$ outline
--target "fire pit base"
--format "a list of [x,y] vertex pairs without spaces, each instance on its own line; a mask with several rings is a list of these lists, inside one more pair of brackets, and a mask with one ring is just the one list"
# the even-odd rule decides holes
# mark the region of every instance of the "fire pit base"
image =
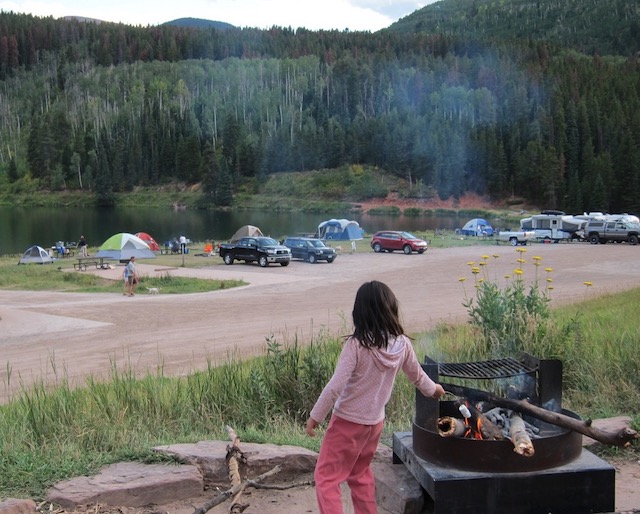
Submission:
[[412,432],[401,432],[393,434],[393,460],[395,464],[403,463],[425,490],[432,502],[430,514],[547,514],[564,514],[613,512],[615,508],[615,468],[583,448],[578,458],[567,464],[541,471],[510,473],[499,473],[466,471],[443,467],[424,460],[416,455],[413,449]]

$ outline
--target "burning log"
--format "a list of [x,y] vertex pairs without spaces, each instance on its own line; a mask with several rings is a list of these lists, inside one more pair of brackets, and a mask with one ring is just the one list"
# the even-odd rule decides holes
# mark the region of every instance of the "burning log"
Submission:
[[591,426],[591,420],[582,421],[560,413],[550,411],[532,404],[524,400],[519,400],[502,398],[487,392],[457,385],[441,383],[445,391],[456,396],[466,398],[473,401],[486,401],[492,404],[532,416],[548,423],[580,433],[607,445],[628,447],[632,441],[640,437],[637,432],[627,427],[615,433],[610,433]]
[[474,406],[470,404],[468,406],[473,418],[478,419],[477,424],[478,425],[483,439],[490,440],[503,440],[504,436],[501,429],[494,423],[483,413]]
[[518,413],[512,412],[510,419],[511,419],[510,434],[510,438],[514,446],[514,450],[517,454],[529,457],[533,456],[535,454],[535,450],[526,430],[524,421]]
[[443,437],[463,437],[467,429],[466,425],[459,419],[449,416],[444,416],[439,418],[437,422],[437,430],[439,435]]

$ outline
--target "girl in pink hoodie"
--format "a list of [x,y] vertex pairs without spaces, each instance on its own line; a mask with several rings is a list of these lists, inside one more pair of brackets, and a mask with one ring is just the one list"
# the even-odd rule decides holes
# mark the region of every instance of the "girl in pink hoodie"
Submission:
[[347,339],[332,377],[323,390],[311,412],[306,427],[307,435],[314,437],[316,429],[333,407],[333,412],[321,446],[314,476],[320,514],[343,514],[340,485],[345,479],[350,488],[355,514],[375,514],[377,510],[375,498],[375,481],[370,466],[381,436],[385,417],[385,406],[389,400],[398,371],[402,370],[413,384],[427,397],[438,398],[444,394],[444,388],[430,379],[420,366],[409,338],[405,334],[399,318],[398,302],[390,288],[382,282],[372,281],[363,284],[357,292],[353,310],[354,333]]

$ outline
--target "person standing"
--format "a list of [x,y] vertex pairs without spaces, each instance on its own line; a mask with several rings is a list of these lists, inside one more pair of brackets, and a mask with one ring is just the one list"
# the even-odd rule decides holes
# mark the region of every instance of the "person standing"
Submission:
[[126,284],[126,294],[129,296],[134,296],[136,286],[139,280],[137,271],[135,265],[136,257],[131,257],[124,270],[124,277]]
[[181,254],[185,254],[186,253],[186,249],[187,241],[185,236],[183,235],[182,234],[179,238]]
[[333,375],[322,391],[311,412],[306,425],[306,433],[314,438],[315,430],[333,407],[333,412],[322,442],[314,474],[317,500],[320,514],[343,514],[340,484],[346,481],[350,489],[355,514],[377,514],[374,477],[370,466],[382,433],[385,415],[385,407],[391,395],[397,373],[401,370],[426,397],[438,398],[445,394],[444,388],[429,378],[420,365],[410,340],[405,334],[399,316],[397,299],[389,287],[379,280],[363,283],[357,292],[352,314],[355,331],[347,338]]
[[88,245],[85,239],[84,235],[82,235],[78,243],[79,255],[81,257],[87,257],[88,255]]

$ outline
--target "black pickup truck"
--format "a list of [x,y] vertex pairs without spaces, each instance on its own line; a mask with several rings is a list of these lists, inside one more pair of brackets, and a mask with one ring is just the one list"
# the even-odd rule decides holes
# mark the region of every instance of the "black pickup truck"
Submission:
[[219,255],[227,265],[233,264],[235,260],[241,260],[247,262],[257,262],[261,267],[265,267],[272,263],[278,263],[282,266],[287,266],[291,260],[291,250],[272,238],[268,237],[244,237],[233,243],[224,243],[219,245]]

